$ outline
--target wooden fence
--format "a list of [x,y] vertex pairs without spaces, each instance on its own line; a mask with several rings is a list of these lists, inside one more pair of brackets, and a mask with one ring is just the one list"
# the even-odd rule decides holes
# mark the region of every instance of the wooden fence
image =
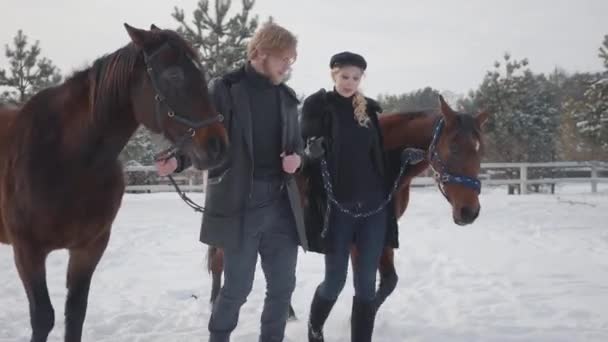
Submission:
[[[598,192],[598,183],[608,183],[608,162],[598,161],[586,161],[584,162],[559,162],[537,163],[482,163],[482,168],[480,176],[483,186],[507,186],[509,193],[516,193],[524,194],[534,191],[540,191],[547,186],[553,193],[555,186],[564,184],[585,183],[589,184],[591,193]],[[154,166],[130,166],[125,168],[127,183],[127,192],[160,192],[175,191],[167,178],[157,176]],[[200,192],[204,190],[206,179],[204,172],[189,169],[174,177],[184,191],[196,191]],[[428,170],[413,180],[412,186],[430,186],[435,184],[431,172]]]

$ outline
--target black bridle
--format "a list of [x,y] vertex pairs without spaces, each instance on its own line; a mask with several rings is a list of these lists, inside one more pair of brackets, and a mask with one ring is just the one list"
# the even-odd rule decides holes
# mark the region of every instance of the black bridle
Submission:
[[[158,78],[153,67],[155,57],[163,50],[171,47],[167,41],[151,53],[143,52],[146,70],[155,93],[155,116],[156,124],[161,133],[164,131],[163,120],[163,112],[172,120],[187,127],[187,130],[180,136],[176,140],[173,146],[157,155],[157,159],[167,159],[173,156],[183,147],[185,143],[193,138],[196,134],[196,130],[213,124],[222,122],[224,118],[223,114],[218,114],[212,117],[200,120],[193,120],[185,116],[181,115],[172,109],[167,99],[159,88],[157,78]],[[195,61],[190,58],[191,62],[197,65]]]
[[[166,160],[176,155],[176,153],[182,149],[186,142],[194,138],[197,129],[223,122],[224,116],[219,113],[213,117],[200,120],[193,120],[176,112],[171,106],[158,85],[157,77],[153,66],[155,57],[163,50],[170,47],[170,43],[165,43],[150,53],[143,52],[145,68],[155,93],[155,117],[156,125],[162,134],[164,130],[163,121],[163,113],[172,120],[187,127],[187,130],[180,136],[176,140],[171,147],[160,152],[155,155],[155,160]],[[171,175],[167,175],[170,181],[183,201],[197,212],[204,212],[204,207],[197,204],[193,201],[181,190],[176,182]],[[197,62],[189,58],[191,63],[197,66]]]

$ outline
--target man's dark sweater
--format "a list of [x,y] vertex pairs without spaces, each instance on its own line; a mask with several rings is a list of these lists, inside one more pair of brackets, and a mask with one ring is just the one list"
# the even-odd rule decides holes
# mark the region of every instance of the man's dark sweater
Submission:
[[275,85],[266,77],[257,72],[250,64],[246,64],[245,75],[248,87],[250,102],[252,129],[254,172],[254,178],[259,179],[271,179],[280,177],[282,171],[281,146],[281,137],[282,127],[279,97],[279,86]]

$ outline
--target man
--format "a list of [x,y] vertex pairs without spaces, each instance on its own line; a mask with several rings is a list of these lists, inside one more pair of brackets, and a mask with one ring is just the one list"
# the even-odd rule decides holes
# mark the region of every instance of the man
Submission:
[[[267,23],[254,34],[248,45],[246,65],[210,82],[210,92],[217,110],[226,117],[224,123],[230,135],[229,160],[222,166],[209,171],[203,220],[200,239],[203,243],[224,248],[224,285],[214,305],[209,323],[210,342],[228,341],[237,324],[240,310],[252,288],[258,253],[268,285],[261,320],[260,342],[283,341],[291,296],[295,287],[295,275],[299,243],[306,251],[307,243],[297,187],[293,175],[301,164],[300,154],[303,146],[297,116],[298,100],[293,90],[283,83],[297,55],[297,39],[291,32],[274,23]],[[184,156],[157,163],[160,175],[182,170],[190,164]]]

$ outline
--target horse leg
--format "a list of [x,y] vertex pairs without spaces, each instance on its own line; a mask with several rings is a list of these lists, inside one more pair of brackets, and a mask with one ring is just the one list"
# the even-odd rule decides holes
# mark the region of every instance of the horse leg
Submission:
[[387,298],[394,290],[397,284],[398,280],[398,276],[395,269],[394,262],[394,252],[393,248],[389,247],[385,247],[382,254],[379,265],[380,281],[379,287],[376,293],[375,302],[376,309],[377,311]]
[[92,275],[106,248],[110,235],[109,231],[91,243],[81,248],[75,248],[70,250],[67,278],[67,286],[68,292],[65,307],[65,325],[66,323],[65,338],[65,342],[77,342],[81,341],[82,331],[87,309],[88,297]]
[[212,284],[211,295],[210,300],[211,304],[214,304],[222,285],[223,261],[223,249],[212,246],[208,246],[208,270],[212,275]]
[[10,244],[10,242],[8,236],[8,235],[1,220],[0,221],[0,243],[9,244]]
[[45,263],[48,252],[43,250],[39,247],[33,246],[20,241],[14,241],[13,244],[15,263],[26,292],[29,304],[30,320],[32,331],[31,342],[45,342],[54,325],[54,310],[51,303],[46,282],[46,274]]

